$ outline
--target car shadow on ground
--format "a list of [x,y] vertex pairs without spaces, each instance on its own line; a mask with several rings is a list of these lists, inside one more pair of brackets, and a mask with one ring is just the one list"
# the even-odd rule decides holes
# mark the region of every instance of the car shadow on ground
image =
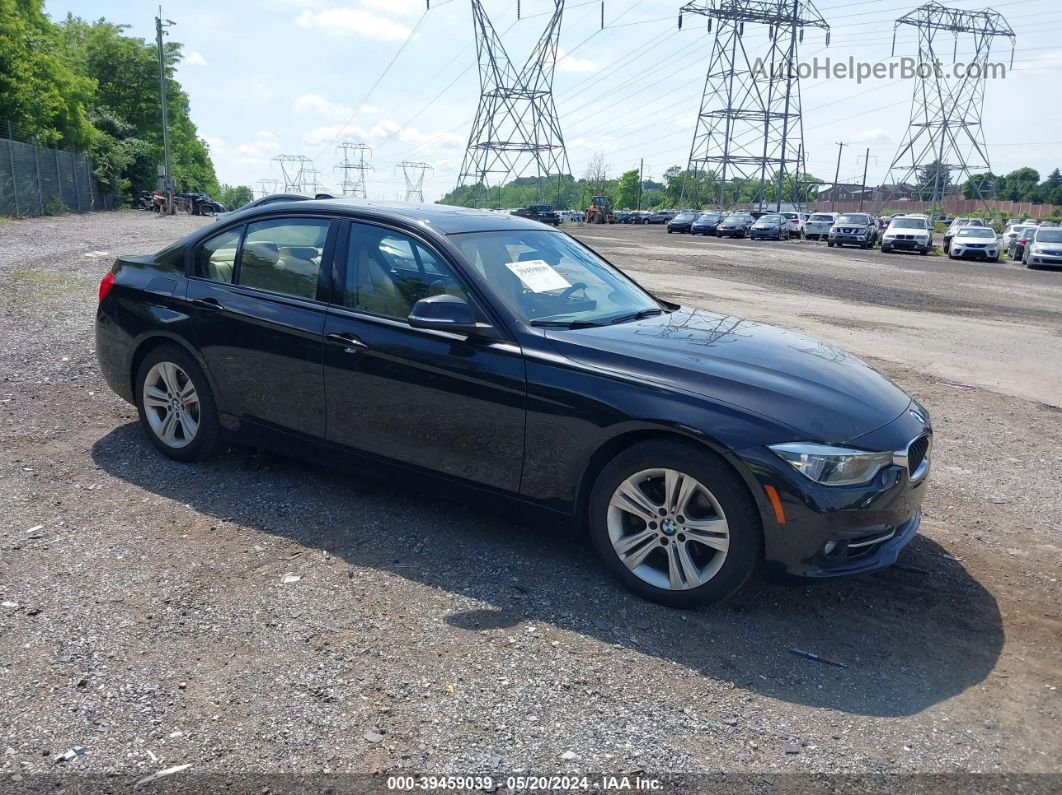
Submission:
[[[789,589],[754,579],[724,605],[696,611],[671,610],[642,601],[619,587],[597,562],[589,543],[566,528],[527,524],[522,518],[445,501],[275,455],[262,459],[240,447],[204,464],[185,465],[162,458],[132,422],[96,441],[91,451],[95,463],[108,474],[212,517],[319,549],[358,567],[372,567],[432,587],[482,601],[485,607],[451,614],[446,621],[460,632],[481,633],[531,620],[677,664],[771,698],[861,715],[900,716],[917,713],[982,682],[993,668],[1003,645],[1002,619],[994,597],[936,543],[920,535],[905,550],[899,567],[850,580]],[[845,668],[795,655],[792,647],[845,664]]]

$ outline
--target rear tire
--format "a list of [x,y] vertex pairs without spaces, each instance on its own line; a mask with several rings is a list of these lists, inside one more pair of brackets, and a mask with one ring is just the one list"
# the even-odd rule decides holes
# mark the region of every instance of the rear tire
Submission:
[[148,437],[158,450],[168,457],[185,462],[198,461],[209,457],[216,449],[220,434],[217,411],[210,384],[203,370],[191,355],[178,346],[167,344],[151,350],[138,367],[135,383],[135,400],[141,424]]
[[763,539],[758,510],[744,483],[722,458],[702,447],[667,439],[642,442],[620,453],[598,476],[589,499],[589,529],[596,551],[610,572],[638,596],[670,607],[689,608],[717,603],[731,595],[744,583],[762,557]]

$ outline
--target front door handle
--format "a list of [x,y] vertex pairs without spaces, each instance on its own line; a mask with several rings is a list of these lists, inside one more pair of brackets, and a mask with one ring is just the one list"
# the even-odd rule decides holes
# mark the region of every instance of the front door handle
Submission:
[[219,312],[224,311],[224,306],[214,298],[197,298],[192,301],[193,305],[201,309],[213,312]]
[[362,340],[355,335],[350,333],[330,333],[325,337],[328,341],[344,345],[346,353],[356,353],[360,350],[369,348]]

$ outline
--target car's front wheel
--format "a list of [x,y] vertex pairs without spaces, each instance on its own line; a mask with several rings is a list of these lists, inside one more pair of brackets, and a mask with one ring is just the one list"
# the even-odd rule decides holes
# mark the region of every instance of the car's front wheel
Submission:
[[136,378],[136,403],[141,423],[151,441],[164,454],[179,461],[195,461],[208,457],[215,449],[219,436],[217,412],[209,382],[197,362],[184,350],[174,345],[167,344],[152,350],[140,364]]
[[688,444],[663,440],[640,443],[618,455],[598,476],[589,501],[589,523],[593,544],[606,566],[626,587],[647,599],[673,607],[697,607],[721,601],[738,589],[752,572],[762,554],[762,534],[758,511],[743,482],[723,460],[710,451]]

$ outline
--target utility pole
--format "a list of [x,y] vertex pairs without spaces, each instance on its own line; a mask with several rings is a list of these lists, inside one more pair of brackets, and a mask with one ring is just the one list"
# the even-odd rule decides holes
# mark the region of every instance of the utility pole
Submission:
[[521,177],[529,168],[537,175],[540,199],[548,181],[555,179],[559,194],[571,172],[553,96],[553,78],[557,60],[558,45],[565,0],[553,0],[553,9],[542,33],[526,61],[520,66],[512,61],[483,6],[483,0],[471,0],[480,80],[480,99],[458,178],[458,186],[474,186],[474,206],[485,204],[495,182],[499,187],[508,179]]
[[803,140],[798,64],[798,49],[807,28],[823,31],[827,47],[830,42],[830,26],[811,0],[691,0],[680,8],[679,30],[685,15],[705,16],[709,35],[715,29],[712,49],[688,161],[687,172],[719,174],[719,203],[725,205],[728,182],[740,185],[758,181],[757,202],[761,208],[768,205],[765,193],[770,173],[778,191],[775,207],[780,209],[780,193],[786,177],[801,167],[798,154]]
[[868,146],[864,159],[864,171],[860,196],[859,207],[859,211],[862,212],[863,208],[865,191],[866,187],[867,173],[870,155],[869,154],[870,150]]
[[374,170],[373,166],[365,161],[365,155],[372,152],[370,147],[362,143],[355,144],[346,140],[337,147],[336,152],[342,153],[343,161],[333,167],[342,171],[342,176],[341,190],[343,194],[358,198],[367,199],[366,174]]
[[172,173],[171,155],[169,142],[165,60],[163,37],[166,33],[164,28],[177,24],[171,20],[164,20],[162,16],[162,8],[160,4],[156,20],[156,33],[160,80],[160,96],[164,158],[162,180],[162,184],[166,197],[167,214],[175,214],[174,201],[174,190],[175,186]]
[[[982,114],[990,53],[996,39],[1010,40],[1012,68],[1016,36],[1004,17],[993,9],[970,11],[948,8],[933,0],[894,21],[893,56],[896,48],[896,32],[901,26],[918,31],[918,67],[929,70],[927,77],[915,81],[908,129],[889,169],[889,185],[913,184],[922,196],[932,190],[930,201],[934,204],[945,199],[950,175],[955,174],[958,182],[967,181],[977,173],[989,173],[991,169],[982,122]],[[963,77],[951,80],[950,65],[956,62],[960,37],[972,43],[972,56],[964,59]],[[953,55],[949,56],[937,40],[938,35],[952,37]],[[977,198],[985,201],[981,183],[975,182]],[[930,166],[933,170],[932,184],[926,177]]]
[[640,211],[642,202],[643,180],[644,158],[640,158],[639,173],[638,191],[637,210]]
[[403,161],[395,166],[395,169],[401,168],[404,176],[406,189],[404,198],[399,200],[411,203],[423,203],[423,184],[426,171],[433,171],[433,167],[425,162]]
[[843,149],[847,144],[842,142],[838,142],[839,148],[834,182],[831,194],[831,213],[835,208],[841,160]]

